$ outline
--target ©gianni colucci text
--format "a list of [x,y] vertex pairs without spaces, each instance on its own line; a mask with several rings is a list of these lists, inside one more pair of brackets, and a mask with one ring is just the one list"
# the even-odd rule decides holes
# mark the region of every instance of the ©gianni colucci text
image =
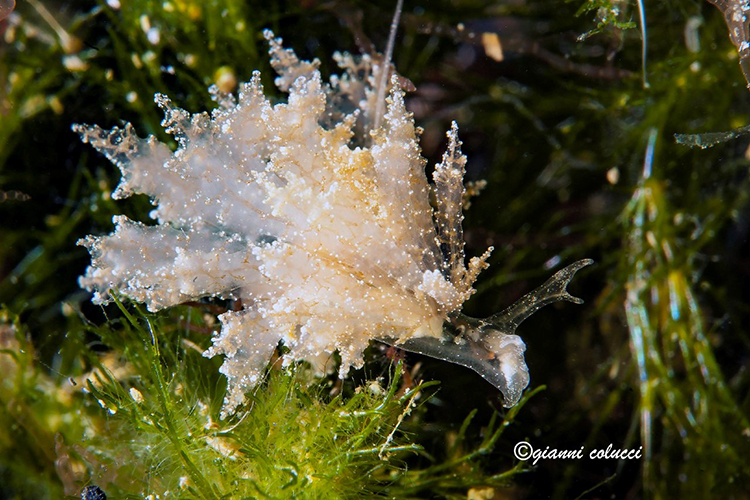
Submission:
[[585,457],[592,459],[604,459],[627,460],[640,459],[642,456],[642,446],[630,449],[624,448],[615,448],[613,444],[609,444],[606,448],[595,448],[587,452],[583,446],[577,449],[562,450],[558,449],[552,449],[548,446],[544,449],[539,448],[535,449],[529,442],[521,441],[516,444],[514,448],[514,454],[517,459],[523,461],[531,460],[534,466],[540,460],[569,459],[582,459]]

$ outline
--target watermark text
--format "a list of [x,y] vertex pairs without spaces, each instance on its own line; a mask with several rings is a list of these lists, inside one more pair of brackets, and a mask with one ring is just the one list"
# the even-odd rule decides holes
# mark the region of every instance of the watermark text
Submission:
[[613,444],[609,444],[606,448],[595,448],[589,451],[585,450],[584,445],[577,449],[567,449],[563,450],[554,448],[547,447],[543,449],[540,448],[534,449],[530,442],[522,441],[516,444],[514,448],[514,454],[517,459],[523,461],[530,461],[535,466],[539,460],[574,459],[582,459],[587,456],[590,459],[603,459],[626,460],[640,459],[642,456],[642,446],[636,449],[619,448],[615,448]]

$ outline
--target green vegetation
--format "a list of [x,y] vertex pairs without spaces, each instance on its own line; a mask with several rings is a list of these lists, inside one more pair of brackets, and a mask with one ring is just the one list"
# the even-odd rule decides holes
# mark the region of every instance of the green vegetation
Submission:
[[[535,315],[517,331],[525,340],[532,385],[519,407],[503,411],[498,394],[472,371],[374,345],[366,367],[343,382],[313,379],[304,364],[285,371],[272,367],[265,383],[249,395],[248,407],[226,421],[218,418],[226,382],[217,370],[222,360],[203,358],[222,303],[178,307],[153,316],[128,303],[95,308],[75,281],[89,261],[86,251],[74,245],[80,236],[110,232],[113,213],[148,222],[149,201],[141,197],[116,202],[109,197],[120,174],[69,131],[72,123],[116,124],[130,120],[140,134],[166,139],[152,95],[160,91],[191,112],[210,109],[209,84],[232,86],[260,68],[268,91],[274,89],[261,30],[270,27],[304,58],[319,57],[324,75],[331,72],[333,51],[385,46],[392,11],[380,2],[120,1],[59,3],[28,0],[0,28],[0,220],[0,498],[76,498],[84,485],[97,484],[112,498],[229,498],[434,497],[441,498],[542,497],[747,498],[750,485],[750,317],[748,277],[748,136],[742,132],[710,136],[750,124],[750,97],[722,14],[710,3],[691,0],[646,3],[648,89],[643,86],[638,4],[633,0],[482,2],[470,0],[406,3],[393,62],[419,89],[406,97],[423,132],[423,152],[433,165],[444,151],[444,132],[453,118],[459,122],[471,180],[487,179],[487,188],[473,201],[465,222],[468,252],[479,253],[491,243],[497,248],[465,313],[482,318],[501,310],[563,265],[588,256],[598,262],[575,279],[570,291],[586,299],[585,306],[560,305]],[[536,465],[513,458],[513,446],[521,440],[541,449],[644,448],[641,460],[540,460]],[[498,32],[504,60],[486,57],[480,32]],[[689,144],[716,144],[707,150],[676,143],[674,134],[705,134]]]

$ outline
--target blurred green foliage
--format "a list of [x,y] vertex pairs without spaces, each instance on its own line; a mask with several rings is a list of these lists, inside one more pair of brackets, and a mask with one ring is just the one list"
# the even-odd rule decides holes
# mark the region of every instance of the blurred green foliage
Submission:
[[[646,3],[648,89],[643,87],[637,2],[630,0],[481,2],[470,0],[406,2],[394,58],[397,69],[417,86],[407,101],[423,131],[422,150],[432,164],[439,160],[451,119],[459,122],[471,180],[488,179],[484,193],[474,199],[465,224],[469,250],[480,254],[491,243],[497,250],[465,312],[482,318],[498,311],[543,281],[557,266],[591,256],[599,265],[571,285],[588,305],[557,307],[531,318],[518,332],[526,341],[533,388],[549,387],[507,413],[499,407],[498,394],[471,371],[407,354],[406,369],[389,367],[384,351],[374,348],[366,368],[338,387],[331,380],[311,381],[302,365],[290,372],[271,370],[267,382],[251,395],[253,410],[226,422],[217,418],[225,386],[216,361],[202,358],[214,320],[209,310],[182,307],[151,317],[127,306],[93,307],[76,283],[89,258],[74,242],[83,235],[109,233],[114,213],[147,221],[150,204],[143,196],[116,203],[109,197],[119,173],[69,132],[72,123],[116,124],[131,120],[141,135],[154,134],[167,142],[152,95],[160,91],[191,112],[212,108],[207,86],[248,80],[252,70],[261,69],[267,91],[274,87],[260,30],[270,27],[304,58],[319,57],[324,75],[331,72],[333,51],[385,46],[393,6],[363,1],[238,2],[227,0],[64,2],[22,1],[0,29],[0,190],[31,196],[7,196],[0,204],[0,373],[0,496],[12,498],[73,498],[86,483],[98,484],[114,499],[171,493],[181,498],[370,496],[409,497],[623,497],[748,498],[750,475],[749,275],[748,138],[741,135],[705,151],[675,143],[674,135],[727,131],[748,125],[749,96],[721,13],[706,2],[683,0]],[[540,448],[645,448],[642,460],[541,460],[534,466],[513,458],[513,445],[523,439]],[[497,61],[484,54],[482,32],[498,33],[505,59]]]

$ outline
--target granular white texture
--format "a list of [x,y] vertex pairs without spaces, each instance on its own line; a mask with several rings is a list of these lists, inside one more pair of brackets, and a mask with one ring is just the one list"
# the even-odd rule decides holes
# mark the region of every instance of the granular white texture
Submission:
[[[192,115],[174,106],[166,96],[156,95],[156,102],[165,112],[164,127],[179,143],[175,153],[154,138],[140,139],[129,124],[106,131],[97,126],[74,126],[76,131],[122,170],[122,180],[112,197],[121,199],[136,193],[148,194],[156,207],[151,214],[158,224],[148,226],[117,215],[114,234],[101,237],[90,236],[80,241],[91,252],[92,262],[79,284],[94,292],[94,303],[106,303],[112,290],[145,304],[153,311],[203,297],[241,298],[243,310],[220,315],[222,329],[205,356],[225,355],[222,371],[230,381],[224,414],[243,402],[244,392],[258,382],[279,341],[287,348],[284,364],[306,359],[322,370],[335,350],[341,354],[341,375],[363,363],[363,352],[371,339],[386,338],[402,343],[415,338],[443,339],[443,324],[473,293],[472,283],[485,266],[489,251],[465,265],[462,226],[464,159],[455,124],[448,133],[449,149],[435,169],[432,186],[428,181],[412,115],[405,109],[403,92],[395,75],[390,80],[382,126],[374,130],[377,94],[374,86],[383,64],[374,57],[334,56],[344,73],[323,84],[317,62],[302,62],[267,31],[277,88],[289,94],[287,102],[272,105],[264,95],[258,71],[240,89],[238,98],[211,90],[219,106],[211,112]],[[528,383],[521,339],[512,335],[511,364],[502,368],[514,373],[522,369]]]

